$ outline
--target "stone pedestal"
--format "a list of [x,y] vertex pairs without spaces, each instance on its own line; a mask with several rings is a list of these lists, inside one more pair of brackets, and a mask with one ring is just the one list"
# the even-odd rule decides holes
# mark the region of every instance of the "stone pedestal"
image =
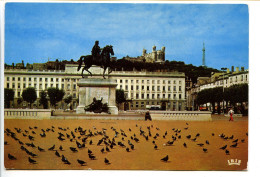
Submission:
[[118,115],[118,109],[116,106],[116,88],[117,84],[115,80],[113,79],[108,79],[110,78],[105,79],[98,77],[91,77],[89,78],[83,78],[78,82],[79,90],[79,105],[77,108],[76,113],[79,114],[86,113],[84,109],[86,105],[87,106],[93,102],[94,97],[98,100],[102,99],[102,103],[107,103],[109,108],[109,112],[114,115]]

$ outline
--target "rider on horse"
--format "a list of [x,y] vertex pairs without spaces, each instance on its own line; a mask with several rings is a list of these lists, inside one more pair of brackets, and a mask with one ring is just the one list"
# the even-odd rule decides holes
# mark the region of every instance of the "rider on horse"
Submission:
[[99,46],[99,41],[95,41],[95,45],[93,47],[91,52],[93,57],[93,61],[97,61],[96,62],[100,61],[101,55],[101,50]]

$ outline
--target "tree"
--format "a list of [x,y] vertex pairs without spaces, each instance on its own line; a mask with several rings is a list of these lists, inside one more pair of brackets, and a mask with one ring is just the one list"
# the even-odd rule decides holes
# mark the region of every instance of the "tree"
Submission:
[[56,104],[62,100],[64,95],[65,95],[65,93],[63,89],[59,90],[61,89],[55,88],[48,88],[47,91],[50,101],[50,103],[56,110]]
[[48,109],[48,104],[47,93],[45,91],[41,91],[40,94],[40,98],[39,102],[42,106],[43,104],[43,109]]
[[4,107],[6,108],[10,108],[10,100],[11,102],[14,98],[14,91],[12,89],[6,88],[4,90]]
[[17,100],[17,104],[20,105],[23,101],[23,100],[20,96]]
[[242,114],[247,114],[247,113],[243,105],[243,101],[244,103],[248,103],[248,84],[235,84],[237,85],[233,85],[226,89],[225,88],[224,97],[225,101],[230,102],[230,104],[235,110],[233,111],[237,112],[236,102],[241,104],[241,110],[240,110]]
[[119,104],[120,104],[126,101],[126,97],[124,92],[125,91],[121,89],[117,89],[116,92],[116,103]]
[[69,102],[70,104],[72,100],[72,96],[70,95],[69,95],[65,98],[64,97],[64,101],[68,106]]
[[22,96],[23,100],[29,103],[30,104],[30,108],[31,108],[31,104],[37,99],[37,95],[35,89],[36,88],[30,87],[27,88],[23,91]]
[[218,107],[217,111],[219,115],[221,111],[220,108],[220,104],[223,100],[224,96],[223,98],[223,87],[215,87],[213,91],[214,99],[215,102],[217,102]]

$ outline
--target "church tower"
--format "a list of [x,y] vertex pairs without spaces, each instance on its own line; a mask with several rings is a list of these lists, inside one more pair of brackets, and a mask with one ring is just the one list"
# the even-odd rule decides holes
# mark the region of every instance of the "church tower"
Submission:
[[202,66],[205,67],[206,66],[205,63],[205,46],[203,41],[203,47],[202,52],[203,50],[202,62]]

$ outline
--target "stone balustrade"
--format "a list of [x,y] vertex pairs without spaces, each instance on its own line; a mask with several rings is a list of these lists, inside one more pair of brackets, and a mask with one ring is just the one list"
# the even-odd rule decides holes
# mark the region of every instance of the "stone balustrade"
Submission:
[[[194,121],[212,121],[211,114],[211,112],[209,111],[149,111],[151,116],[152,120],[177,120]],[[137,110],[134,112],[138,113],[145,114],[146,111],[147,113],[147,110]]]
[[51,115],[51,110],[49,109],[4,109],[4,118],[7,119],[50,119]]

